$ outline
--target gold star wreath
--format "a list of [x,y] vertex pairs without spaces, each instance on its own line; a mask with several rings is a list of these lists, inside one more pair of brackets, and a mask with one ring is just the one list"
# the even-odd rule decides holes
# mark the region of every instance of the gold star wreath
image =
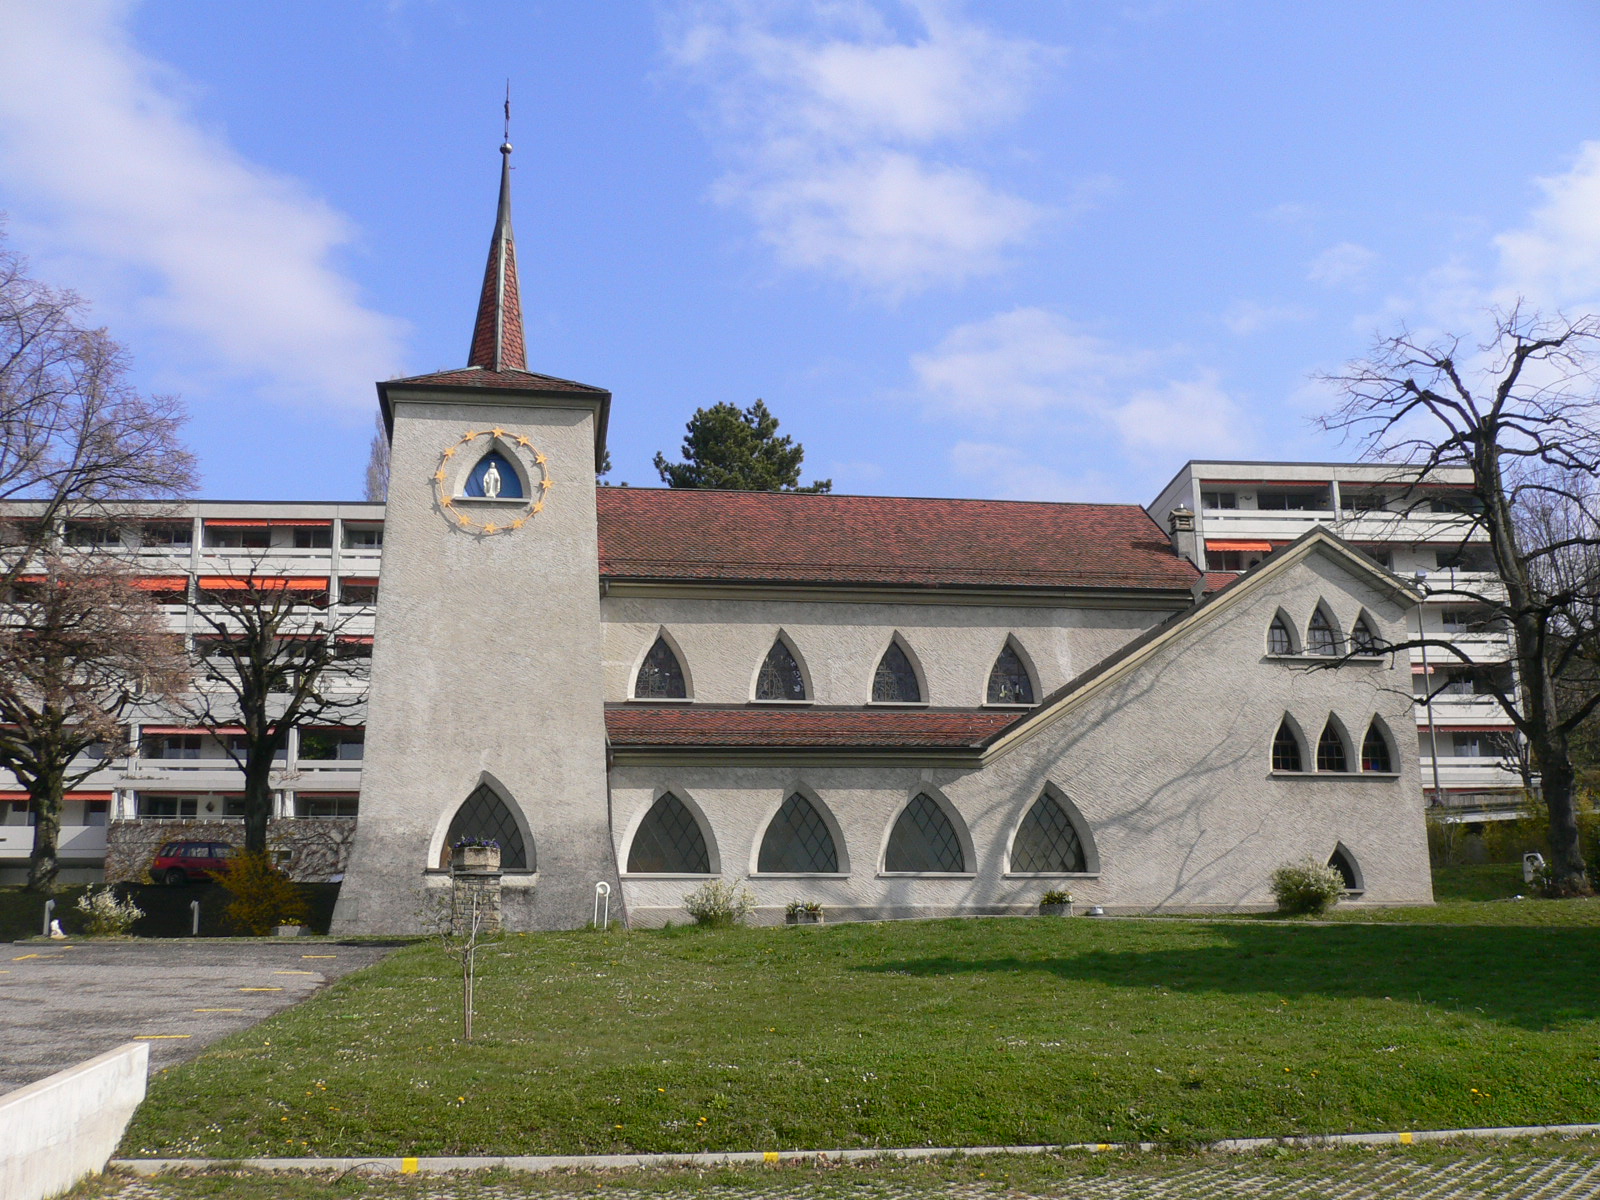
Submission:
[[[456,442],[442,449],[437,468],[432,477],[437,507],[460,529],[474,531],[483,536],[492,536],[520,530],[533,515],[542,511],[549,491],[553,486],[547,466],[547,456],[531,443],[529,438],[519,435],[514,438],[515,444],[531,453],[530,494],[522,509],[507,519],[503,512],[494,519],[478,521],[471,514],[455,507],[456,498],[446,491],[449,464],[456,454],[480,438],[505,439],[507,430],[499,427],[484,431],[470,429],[463,433]],[[536,469],[538,478],[531,477]]]

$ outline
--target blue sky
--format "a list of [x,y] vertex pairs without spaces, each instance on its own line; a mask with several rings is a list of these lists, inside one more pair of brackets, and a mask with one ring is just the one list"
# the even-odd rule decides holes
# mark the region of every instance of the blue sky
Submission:
[[1495,301],[1585,311],[1600,297],[1600,7],[1587,3],[986,0],[596,3],[592,0],[101,3],[0,1],[0,210],[41,277],[78,288],[133,354],[141,386],[185,396],[208,497],[337,499],[359,495],[378,378],[462,364],[493,213],[502,87],[512,80],[516,223],[532,368],[612,388],[612,480],[654,484],[653,452],[673,453],[695,406],[762,397],[807,448],[807,471],[851,492],[1144,501],[1189,457],[1341,458],[1352,452],[1308,424],[1332,399],[1313,374],[1339,366],[1396,324],[1471,332]]

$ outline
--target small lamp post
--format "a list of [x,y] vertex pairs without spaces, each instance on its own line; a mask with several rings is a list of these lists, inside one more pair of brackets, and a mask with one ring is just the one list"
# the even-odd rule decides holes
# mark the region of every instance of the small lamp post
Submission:
[[[1439,773],[1437,732],[1432,704],[1433,693],[1423,617],[1423,606],[1419,602],[1417,610],[1420,646],[1424,676],[1424,705],[1427,715],[1430,743],[1430,755],[1433,783],[1433,804],[1442,805],[1442,792]],[[1423,592],[1424,598],[1429,594],[1427,569],[1417,569],[1414,574],[1416,585]]]

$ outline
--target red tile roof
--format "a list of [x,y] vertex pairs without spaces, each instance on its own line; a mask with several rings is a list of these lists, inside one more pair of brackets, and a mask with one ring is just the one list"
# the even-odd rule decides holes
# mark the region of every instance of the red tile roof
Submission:
[[1013,711],[778,708],[649,707],[608,708],[605,715],[608,734],[614,746],[737,747],[889,747],[954,748],[974,747],[1026,714]]
[[1197,569],[1174,553],[1165,534],[1138,505],[1028,502],[606,487],[597,492],[601,574],[609,578],[975,587],[1124,588],[1187,590],[1198,576]]
[[523,389],[537,391],[575,392],[601,395],[608,394],[606,389],[573,381],[522,370],[508,370],[496,371],[470,366],[464,368],[445,370],[429,374],[387,381],[382,387],[410,384],[437,386],[468,386]]
[[496,223],[490,246],[467,363],[492,371],[526,370],[525,340],[510,212],[510,144],[501,147],[502,165],[499,200]]
[[1238,572],[1221,572],[1207,571],[1205,575],[1205,583],[1201,594],[1208,595],[1220,591],[1237,581],[1240,576]]

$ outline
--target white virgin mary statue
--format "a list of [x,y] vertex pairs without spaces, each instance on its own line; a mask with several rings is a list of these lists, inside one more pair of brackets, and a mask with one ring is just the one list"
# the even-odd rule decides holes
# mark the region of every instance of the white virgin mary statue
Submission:
[[502,485],[502,480],[496,464],[491,459],[481,481],[484,496],[488,498],[498,498]]

